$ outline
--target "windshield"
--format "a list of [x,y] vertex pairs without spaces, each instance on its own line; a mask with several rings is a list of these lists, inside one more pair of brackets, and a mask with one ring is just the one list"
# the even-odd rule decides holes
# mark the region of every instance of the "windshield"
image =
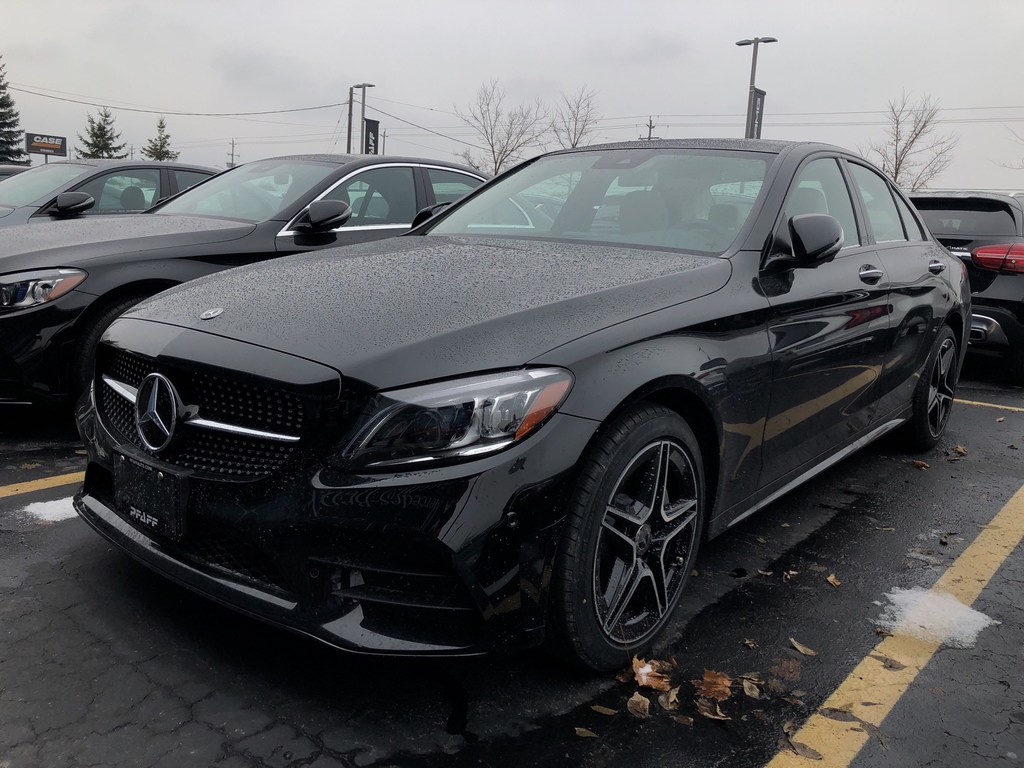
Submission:
[[589,151],[542,158],[472,197],[429,230],[429,235],[493,235],[561,240],[584,240],[612,244],[720,253],[728,248],[750,213],[773,155],[765,153],[700,149],[639,148]]
[[231,218],[255,223],[275,218],[302,196],[316,187],[338,168],[338,164],[283,159],[252,162],[230,170],[193,187],[156,209],[154,214],[181,214]]
[[40,166],[4,179],[0,183],[0,206],[20,207],[55,193],[70,181],[83,174],[90,166],[66,163],[56,163]]

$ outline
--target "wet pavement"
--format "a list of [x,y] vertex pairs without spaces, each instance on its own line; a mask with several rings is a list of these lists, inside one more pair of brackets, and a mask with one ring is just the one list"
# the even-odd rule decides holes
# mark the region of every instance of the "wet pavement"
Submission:
[[[909,590],[928,590],[983,532],[1012,536],[991,522],[1024,483],[1024,411],[990,407],[1024,408],[1024,390],[1001,383],[997,368],[971,364],[961,388],[959,403],[942,445],[925,455],[907,456],[893,439],[875,443],[707,545],[660,659],[675,658],[670,684],[679,687],[679,709],[666,711],[648,688],[649,718],[639,720],[626,710],[637,684],[572,672],[537,651],[504,658],[422,662],[352,657],[235,614],[159,578],[108,545],[68,512],[74,487],[67,478],[83,468],[74,434],[57,414],[0,412],[0,768],[83,766],[758,766],[768,764],[907,766],[1024,765],[1024,550],[1017,545],[980,590],[976,638],[941,646],[919,674],[910,677],[890,658],[893,675],[908,677],[907,691],[892,696],[893,711],[877,727],[860,711],[882,703],[889,692],[847,708],[823,706],[861,661],[877,655],[887,632],[877,624]],[[698,713],[694,684],[709,670],[732,678],[715,720]],[[824,713],[836,732],[814,746],[822,761],[792,753],[805,748],[799,728],[813,713]],[[845,745],[852,732],[867,741],[858,753]],[[924,624],[944,611],[941,606],[914,619]],[[973,613],[956,624],[967,631]]]

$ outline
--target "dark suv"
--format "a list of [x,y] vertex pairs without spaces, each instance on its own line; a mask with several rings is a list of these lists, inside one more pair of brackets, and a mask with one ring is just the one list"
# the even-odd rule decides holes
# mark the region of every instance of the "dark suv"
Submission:
[[973,191],[943,192],[913,192],[911,198],[937,240],[966,263],[971,286],[973,309],[970,338],[972,348],[994,351],[1005,356],[1011,377],[1018,383],[1024,384],[1024,209],[1020,198],[1012,195]]

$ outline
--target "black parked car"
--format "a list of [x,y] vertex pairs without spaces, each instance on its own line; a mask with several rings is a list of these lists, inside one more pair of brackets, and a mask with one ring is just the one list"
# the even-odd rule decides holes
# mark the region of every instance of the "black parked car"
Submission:
[[1005,358],[1010,377],[1024,385],[1024,210],[1019,196],[982,192],[914,192],[911,197],[935,238],[965,263],[970,280],[973,308],[970,332],[971,348],[999,354]]
[[217,173],[213,168],[162,162],[122,160],[76,160],[42,165],[0,182],[0,227],[97,215],[134,213],[142,211],[171,196]]
[[13,164],[0,164],[0,180],[2,180],[9,177],[28,170],[29,166]]
[[[461,655],[550,641],[568,655],[598,670],[615,667],[656,640],[684,590],[699,545],[884,433],[901,427],[917,449],[935,445],[948,421],[966,342],[970,302],[962,265],[929,237],[906,199],[874,168],[837,147],[762,141],[691,140],[608,145],[544,155],[494,180],[407,236],[365,246],[300,255],[192,282],[148,301],[114,323],[99,346],[93,390],[78,411],[90,463],[75,508],[99,533],[160,573],[235,608],[343,648],[376,653]],[[562,201],[528,224],[505,219],[510,209],[538,195]]]
[[[63,224],[40,224],[5,230],[0,238],[0,402],[70,398],[88,384],[95,344],[112,320],[139,301],[174,285],[230,267],[292,253],[389,237],[408,230],[419,208],[456,199],[484,181],[479,173],[455,164],[409,158],[299,155],[258,161],[229,170],[140,215],[85,219]],[[308,286],[314,292],[324,287]]]

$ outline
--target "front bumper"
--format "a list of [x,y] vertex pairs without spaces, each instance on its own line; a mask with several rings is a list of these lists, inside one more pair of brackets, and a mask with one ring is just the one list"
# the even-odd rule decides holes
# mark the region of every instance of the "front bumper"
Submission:
[[74,350],[71,330],[75,322],[96,298],[78,291],[72,291],[53,302],[18,311],[0,314],[0,403],[6,403],[65,398],[68,390],[68,363]]
[[114,504],[112,463],[123,453],[160,469],[160,461],[130,446],[118,445],[97,417],[94,405],[85,398],[78,411],[79,428],[88,445],[89,460],[84,487],[74,500],[77,512],[101,535],[150,568],[191,589],[239,611],[349,651],[405,655],[471,655],[534,645],[543,640],[548,584],[565,505],[574,484],[574,469],[597,425],[589,420],[559,414],[527,441],[507,452],[471,463],[398,475],[355,476],[306,462],[286,467],[268,478],[251,482],[217,482],[189,477],[184,535],[176,542],[143,529]]

